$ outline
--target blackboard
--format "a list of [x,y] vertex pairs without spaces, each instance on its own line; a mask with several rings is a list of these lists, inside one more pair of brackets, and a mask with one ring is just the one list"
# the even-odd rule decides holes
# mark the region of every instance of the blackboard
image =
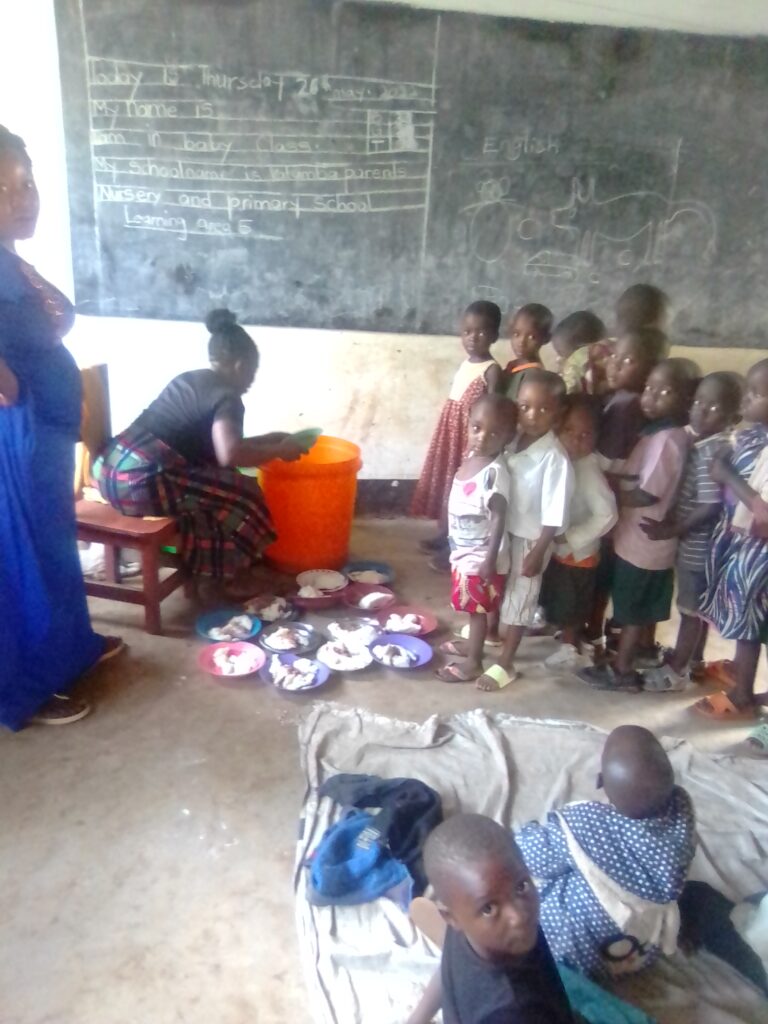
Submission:
[[376,3],[305,0],[56,0],[78,310],[86,314],[200,320],[211,306],[228,305],[250,323],[405,332],[452,333],[459,308],[474,298],[492,298],[505,309],[524,301],[544,301],[559,315],[588,306],[609,319],[617,296],[633,280],[656,281],[673,296],[673,340],[691,344],[762,346],[768,342],[768,131],[768,41],[568,25],[428,11]]

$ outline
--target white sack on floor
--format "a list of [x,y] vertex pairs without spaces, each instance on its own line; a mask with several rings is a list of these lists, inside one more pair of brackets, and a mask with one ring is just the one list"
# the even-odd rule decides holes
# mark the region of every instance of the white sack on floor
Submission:
[[[308,789],[303,810],[295,883],[301,955],[316,1021],[326,1024],[398,1024],[405,1019],[437,964],[435,952],[414,930],[406,915],[386,898],[357,907],[313,907],[306,901],[304,859],[339,812],[331,800],[316,798],[317,787],[335,773],[350,772],[420,779],[441,794],[446,816],[459,810],[485,813],[515,828],[573,799],[596,799],[595,785],[605,733],[581,724],[527,720],[478,710],[442,719],[436,716],[419,725],[330,704],[315,704],[300,727],[300,745]],[[692,796],[697,815],[698,849],[691,877],[711,883],[735,901],[768,888],[768,766],[765,762],[703,755],[683,740],[665,740],[679,781]],[[622,981],[615,991],[665,1024],[767,1024],[768,1012],[764,999],[729,967],[706,953],[687,959],[679,952],[673,959],[636,978]]]

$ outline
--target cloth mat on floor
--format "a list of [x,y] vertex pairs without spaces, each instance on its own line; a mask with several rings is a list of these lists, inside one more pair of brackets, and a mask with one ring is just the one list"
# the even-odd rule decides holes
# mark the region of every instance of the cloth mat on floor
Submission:
[[[316,907],[307,903],[304,860],[339,813],[332,800],[317,797],[317,788],[334,773],[347,772],[418,778],[441,793],[445,816],[460,810],[483,813],[515,828],[573,799],[601,799],[595,787],[605,733],[582,724],[523,719],[479,710],[444,718],[434,716],[422,724],[402,722],[350,708],[321,703],[314,705],[300,726],[300,744],[308,788],[303,809],[295,882],[300,951],[315,1018],[324,1024],[398,1024],[405,1020],[437,965],[437,951],[413,928],[406,914],[387,898],[357,907]],[[736,901],[768,887],[768,771],[764,762],[701,755],[686,741],[664,740],[679,780],[692,796],[697,816],[698,848],[691,876],[708,882]],[[724,963],[704,952],[687,959],[681,952],[642,975],[619,981],[613,990],[664,1024],[766,1024],[768,1007],[758,992]]]

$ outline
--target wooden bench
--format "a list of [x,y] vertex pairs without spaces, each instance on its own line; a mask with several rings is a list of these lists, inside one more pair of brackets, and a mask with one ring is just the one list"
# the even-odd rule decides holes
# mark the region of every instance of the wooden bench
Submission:
[[[90,596],[142,605],[145,610],[145,628],[148,633],[158,635],[162,634],[160,607],[162,601],[186,582],[186,573],[179,567],[164,579],[160,578],[160,556],[162,547],[174,545],[177,535],[177,525],[171,518],[151,519],[124,516],[108,505],[93,501],[81,500],[76,503],[77,536],[80,541],[104,545],[106,554],[105,563],[106,582],[85,580],[86,593]],[[142,590],[121,582],[120,563],[120,551],[124,548],[136,549],[140,552],[142,571]]]

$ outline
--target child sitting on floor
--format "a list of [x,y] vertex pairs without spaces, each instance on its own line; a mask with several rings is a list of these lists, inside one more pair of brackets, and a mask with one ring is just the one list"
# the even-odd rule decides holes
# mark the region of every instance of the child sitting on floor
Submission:
[[650,965],[662,952],[669,955],[675,951],[679,926],[678,901],[694,854],[694,813],[688,793],[674,784],[673,769],[664,750],[650,731],[632,725],[616,728],[605,741],[598,787],[602,787],[610,803],[574,802],[548,815],[546,824],[529,823],[515,836],[524,859],[540,891],[542,927],[555,959],[588,975],[629,973]]
[[553,322],[553,315],[547,307],[537,303],[531,303],[520,307],[510,320],[508,327],[508,334],[514,358],[507,364],[503,372],[502,391],[509,399],[516,400],[521,386],[529,369],[543,369],[539,356],[541,348],[549,341]]
[[680,537],[676,564],[677,604],[680,615],[680,625],[675,647],[664,664],[643,673],[643,690],[658,692],[680,691],[690,683],[689,667],[695,651],[703,649],[706,626],[700,615],[701,602],[706,590],[706,566],[714,530],[722,510],[722,488],[711,476],[713,459],[730,445],[732,427],[738,421],[742,394],[741,378],[729,372],[715,372],[706,376],[698,387],[690,413],[690,430],[693,442],[687,458],[682,483],[672,515],[660,523],[650,518],[639,524],[651,541]]
[[477,680],[478,688],[489,691],[503,688],[517,677],[513,661],[523,637],[534,622],[543,573],[549,557],[553,540],[567,525],[567,516],[573,488],[573,470],[567,455],[554,432],[563,412],[564,387],[561,378],[551,372],[531,370],[520,391],[518,402],[518,438],[508,450],[507,461],[511,482],[507,521],[510,549],[510,568],[500,614],[501,622],[508,626],[499,660]]
[[552,344],[557,356],[558,364],[558,371],[563,378],[568,393],[586,393],[591,346],[605,337],[605,325],[591,310],[581,310],[570,314],[558,323],[552,336]]
[[659,363],[650,374],[642,398],[642,410],[649,422],[626,463],[623,481],[625,485],[618,493],[619,519],[613,535],[615,556],[612,585],[613,617],[621,629],[615,663],[581,669],[577,674],[585,682],[599,689],[637,691],[642,688],[642,678],[634,668],[634,662],[644,630],[669,618],[674,581],[673,568],[677,546],[676,537],[650,543],[640,524],[647,518],[662,522],[676,496],[690,443],[690,436],[685,427],[699,375],[697,364],[685,359],[667,359]]
[[552,955],[539,925],[537,893],[510,832],[491,819],[479,814],[456,814],[435,829],[425,843],[424,864],[441,913],[448,926],[444,938],[441,965],[407,1024],[428,1024],[442,1007],[444,1024],[572,1024],[574,1019]]
[[495,303],[481,300],[470,304],[465,311],[461,323],[461,339],[466,355],[453,379],[449,395],[434,431],[413,499],[411,514],[436,519],[438,523],[438,535],[420,544],[423,550],[444,555],[447,569],[447,502],[454,476],[463,458],[469,420],[469,411],[477,398],[483,394],[499,391],[501,381],[501,368],[490,354],[490,348],[498,337],[502,313]]
[[616,499],[601,470],[594,450],[597,436],[598,406],[591,396],[575,394],[566,396],[564,415],[558,430],[558,437],[572,463],[574,470],[574,489],[569,510],[569,525],[565,532],[556,538],[552,557],[544,574],[540,600],[548,623],[561,629],[561,647],[544,662],[549,666],[567,669],[581,667],[590,663],[581,653],[581,637],[587,611],[592,605],[596,567],[600,557],[600,538],[612,529],[617,519]]
[[448,526],[451,551],[452,585],[452,608],[469,613],[469,631],[467,644],[450,642],[441,646],[443,653],[465,655],[464,660],[448,664],[436,673],[444,682],[470,682],[482,673],[482,655],[489,615],[498,611],[508,570],[508,555],[505,535],[510,479],[502,451],[514,436],[517,414],[515,404],[501,394],[481,396],[471,408],[467,443],[468,452],[454,479],[448,502]]
[[712,466],[713,479],[726,486],[726,506],[714,535],[707,570],[707,589],[702,602],[702,613],[724,639],[736,641],[733,688],[727,693],[715,693],[696,702],[693,709],[709,718],[722,721],[749,720],[756,718],[759,704],[768,701],[767,694],[754,695],[754,685],[761,643],[768,643],[768,437],[768,358],[752,366],[748,374],[742,409],[743,418],[751,425],[738,434],[732,457],[716,457]]

